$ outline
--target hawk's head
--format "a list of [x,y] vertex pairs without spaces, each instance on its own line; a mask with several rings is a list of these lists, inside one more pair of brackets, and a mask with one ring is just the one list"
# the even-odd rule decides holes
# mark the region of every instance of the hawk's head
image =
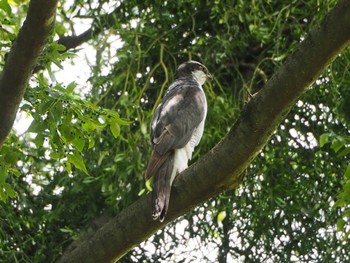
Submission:
[[203,85],[208,78],[211,79],[212,77],[208,70],[205,66],[200,63],[196,61],[189,61],[181,64],[178,68],[175,73],[175,79],[192,76],[200,85]]

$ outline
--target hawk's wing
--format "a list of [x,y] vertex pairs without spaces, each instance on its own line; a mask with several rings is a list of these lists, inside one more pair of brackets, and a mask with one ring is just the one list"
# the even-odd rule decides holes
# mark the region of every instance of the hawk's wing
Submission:
[[205,115],[206,109],[206,99],[203,91],[197,83],[193,81],[185,83],[183,80],[178,80],[173,83],[164,97],[162,102],[155,111],[152,121],[151,132],[151,138],[154,150],[145,175],[146,180],[154,174],[164,162],[172,150],[183,148],[190,140],[194,131],[202,121]]

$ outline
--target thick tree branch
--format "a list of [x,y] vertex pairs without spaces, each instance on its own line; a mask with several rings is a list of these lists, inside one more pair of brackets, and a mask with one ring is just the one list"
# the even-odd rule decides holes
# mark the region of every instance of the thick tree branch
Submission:
[[226,136],[209,152],[203,158],[179,175],[172,190],[170,209],[163,223],[151,220],[151,200],[150,195],[143,197],[124,210],[107,224],[98,230],[90,240],[82,240],[79,246],[65,253],[59,262],[108,262],[120,258],[132,248],[174,219],[219,193],[230,188],[237,187],[242,180],[240,175],[263,147],[284,116],[302,93],[310,86],[328,64],[350,43],[350,1],[342,0],[326,17],[321,25],[312,31],[268,82],[262,90],[245,106],[239,119]]
[[57,0],[32,0],[29,5],[27,17],[13,45],[5,63],[3,71],[0,76],[0,148],[1,148],[7,135],[8,135],[13,125],[19,105],[22,99],[30,77],[32,74],[35,64],[45,45],[48,37],[54,25]]

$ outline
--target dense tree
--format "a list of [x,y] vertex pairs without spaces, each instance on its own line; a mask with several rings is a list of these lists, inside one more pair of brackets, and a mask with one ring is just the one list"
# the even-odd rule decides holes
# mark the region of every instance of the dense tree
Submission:
[[[57,0],[10,1],[2,0],[0,4],[1,65],[0,92],[0,192],[1,205],[0,258],[7,262],[78,262],[104,262],[123,255],[121,262],[159,261],[190,262],[235,262],[239,260],[249,262],[277,262],[349,261],[350,169],[349,107],[350,91],[349,52],[344,50],[350,39],[350,1],[242,1],[61,1],[57,7],[55,26],[53,17]],[[201,143],[195,153],[192,166],[175,181],[169,213],[164,224],[152,220],[148,185],[143,182],[143,174],[150,154],[149,123],[152,113],[172,78],[177,65],[190,58],[203,62],[214,76],[214,80],[205,86],[209,108],[205,132]],[[24,133],[18,127],[28,118],[32,122]],[[16,129],[8,135],[18,107]],[[70,68],[81,71],[72,81]]]

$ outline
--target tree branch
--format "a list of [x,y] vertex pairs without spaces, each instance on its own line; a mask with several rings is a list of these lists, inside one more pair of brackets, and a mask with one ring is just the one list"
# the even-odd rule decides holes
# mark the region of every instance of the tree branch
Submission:
[[66,48],[65,52],[66,51],[70,49],[76,48],[78,46],[91,39],[101,33],[101,31],[105,28],[111,27],[111,26],[115,24],[115,18],[117,14],[119,14],[123,6],[123,4],[122,4],[116,8],[110,13],[103,16],[99,18],[94,20],[90,28],[81,34],[77,36],[62,36],[57,42],[57,43],[65,46]]
[[13,125],[19,105],[22,99],[30,77],[34,68],[35,64],[45,45],[48,37],[54,25],[57,0],[32,0],[29,5],[27,17],[12,47],[7,59],[0,77],[0,148],[1,148],[7,135],[8,135]]
[[163,223],[151,220],[151,199],[150,195],[143,197],[124,210],[108,223],[98,230],[90,240],[82,240],[79,246],[65,253],[59,262],[109,262],[120,258],[135,246],[163,227],[169,222],[224,190],[237,187],[242,181],[241,174],[264,146],[272,133],[298,98],[318,77],[325,67],[350,43],[350,0],[341,0],[337,5],[325,18],[321,25],[312,31],[267,83],[264,87],[244,108],[239,119],[226,136],[209,152],[201,159],[178,176],[173,186],[169,211]]

